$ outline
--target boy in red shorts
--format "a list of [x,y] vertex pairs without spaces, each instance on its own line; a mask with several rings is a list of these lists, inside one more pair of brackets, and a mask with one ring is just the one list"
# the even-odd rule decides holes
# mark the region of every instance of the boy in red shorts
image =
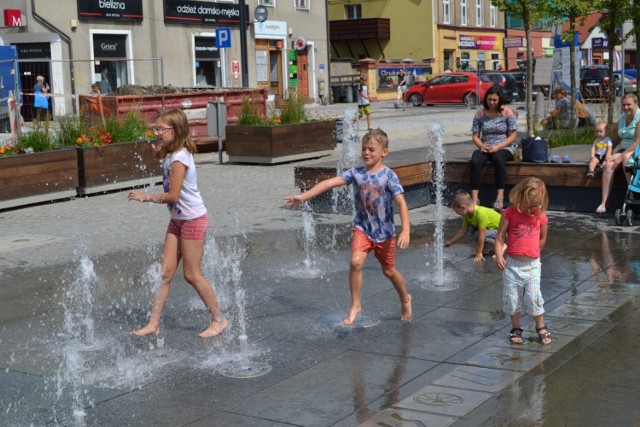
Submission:
[[[343,323],[352,326],[361,310],[360,301],[363,281],[362,270],[368,253],[372,251],[382,266],[383,273],[391,282],[399,295],[401,304],[401,313],[400,320],[410,320],[412,315],[411,296],[407,291],[405,279],[395,267],[395,245],[403,249],[408,247],[410,238],[409,212],[403,193],[403,189],[395,172],[383,164],[383,159],[388,153],[388,135],[378,128],[365,133],[362,142],[362,158],[364,166],[351,168],[338,176],[322,181],[301,195],[286,197],[285,202],[290,207],[295,207],[333,188],[352,183],[355,205],[355,209],[349,279],[352,304]],[[398,207],[402,226],[401,232],[396,237],[393,210],[393,200]]]

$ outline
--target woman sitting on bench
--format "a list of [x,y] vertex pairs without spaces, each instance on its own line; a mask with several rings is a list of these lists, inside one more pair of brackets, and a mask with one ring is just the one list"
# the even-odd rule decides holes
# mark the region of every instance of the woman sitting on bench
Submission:
[[479,190],[481,182],[482,169],[487,161],[491,162],[495,170],[495,177],[497,193],[493,208],[499,212],[503,209],[504,191],[506,180],[506,162],[513,160],[513,149],[512,145],[515,140],[517,132],[517,116],[510,108],[503,106],[503,98],[502,89],[498,86],[494,86],[486,92],[483,104],[484,108],[479,110],[474,117],[472,128],[472,140],[478,149],[473,152],[471,160],[471,193],[475,204],[479,204]]

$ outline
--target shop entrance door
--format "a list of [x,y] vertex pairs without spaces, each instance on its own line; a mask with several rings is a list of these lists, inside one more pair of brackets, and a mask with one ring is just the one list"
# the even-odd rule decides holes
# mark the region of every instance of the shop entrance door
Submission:
[[308,61],[308,56],[306,51],[300,51],[297,53],[298,75],[298,94],[305,97],[309,97],[309,84]]

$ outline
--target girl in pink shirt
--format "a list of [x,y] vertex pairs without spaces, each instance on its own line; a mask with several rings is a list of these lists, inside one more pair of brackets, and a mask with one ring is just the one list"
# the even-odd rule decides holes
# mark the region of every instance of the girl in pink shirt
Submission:
[[543,322],[544,304],[540,289],[540,278],[541,272],[540,253],[546,242],[548,220],[545,212],[548,205],[548,195],[544,182],[537,177],[529,177],[518,183],[509,193],[509,200],[512,206],[503,211],[495,242],[496,262],[499,269],[503,270],[503,310],[510,315],[512,326],[510,333],[511,344],[523,344],[522,331],[520,320],[522,303],[529,308],[529,312],[534,319],[540,344],[546,345],[551,343],[551,334]]

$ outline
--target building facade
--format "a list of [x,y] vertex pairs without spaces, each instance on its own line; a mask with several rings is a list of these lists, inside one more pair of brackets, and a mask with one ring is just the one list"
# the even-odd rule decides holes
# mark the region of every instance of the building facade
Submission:
[[[0,27],[0,44],[16,46],[18,53],[23,94],[28,95],[35,84],[36,75],[41,75],[50,83],[54,116],[73,113],[76,95],[90,92],[91,83],[98,83],[103,93],[108,93],[126,85],[170,85],[178,87],[242,87],[242,74],[245,66],[250,87],[262,87],[275,97],[283,97],[290,88],[299,88],[303,95],[318,100],[328,73],[326,6],[306,0],[246,0],[244,9],[246,28],[246,60],[242,59],[240,24],[241,6],[238,0],[199,1],[190,0],[4,0],[0,5],[5,19]],[[29,97],[25,96],[24,103],[28,111]],[[259,15],[260,23],[255,12],[258,5]]]
[[463,71],[474,70],[493,70],[502,68],[506,66],[503,42],[505,35],[504,13],[500,12],[489,0],[438,0],[434,3],[437,10],[438,31],[436,35],[437,57],[440,61],[442,71],[447,70]]

